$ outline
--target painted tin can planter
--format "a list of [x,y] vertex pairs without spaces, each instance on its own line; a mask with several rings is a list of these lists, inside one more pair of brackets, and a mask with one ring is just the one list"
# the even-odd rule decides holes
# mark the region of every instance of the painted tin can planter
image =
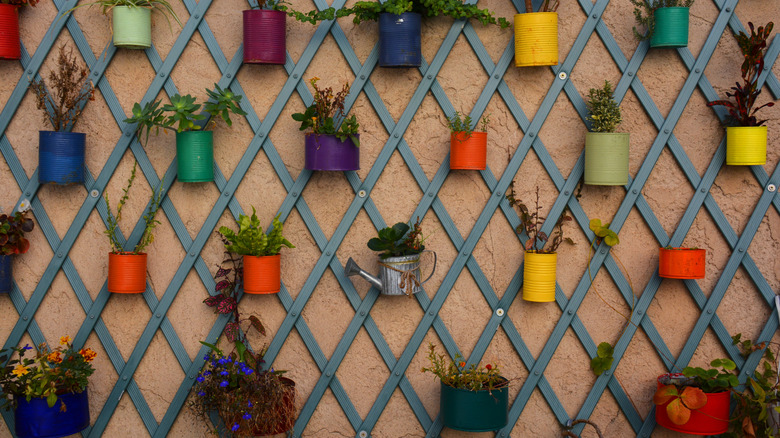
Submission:
[[12,255],[0,255],[0,293],[10,293],[13,285],[12,266]]
[[112,8],[112,20],[113,40],[114,46],[131,49],[145,49],[151,47],[151,8],[124,6],[116,6]]
[[86,135],[82,133],[50,131],[39,131],[39,168],[38,179],[41,184],[46,183],[66,184],[75,183],[84,183],[83,171],[85,156],[85,141]]
[[665,7],[654,10],[655,29],[651,37],[650,46],[656,48],[671,48],[686,47],[688,43],[689,25],[689,8],[685,7]]
[[538,253],[531,251],[526,251],[524,263],[523,299],[527,301],[540,302],[551,302],[555,301],[556,268],[557,262],[557,253],[550,254]]
[[585,159],[584,180],[585,184],[594,185],[626,185],[628,181],[629,157],[629,133],[587,132],[585,142]]
[[244,288],[244,292],[248,294],[272,294],[280,292],[280,254],[269,256],[253,256],[243,255]]
[[129,253],[109,253],[108,291],[114,293],[134,294],[143,293],[146,288],[146,279],[147,257],[146,253],[135,254]]
[[[33,398],[28,402],[25,397],[16,397],[17,407],[14,412],[16,436],[20,438],[56,438],[69,436],[79,432],[88,427],[90,421],[88,395],[86,389],[80,393],[74,393],[58,394],[58,399],[54,406],[50,408],[47,403],[46,398]],[[60,411],[64,402],[66,408],[65,412]]]
[[702,249],[676,248],[671,249],[659,248],[659,276],[664,278],[683,279],[701,279],[705,278],[706,251]]
[[441,383],[440,410],[443,425],[452,429],[471,432],[482,432],[499,430],[507,425],[508,397],[508,386],[499,389],[476,391],[455,388]]
[[[707,402],[701,409],[691,410],[691,415],[689,421],[682,425],[677,425],[671,422],[667,414],[666,407],[668,403],[659,406],[655,406],[655,418],[657,423],[663,427],[671,430],[694,435],[719,435],[728,431],[730,406],[731,396],[729,391],[714,393],[706,393],[707,398]],[[658,389],[662,386],[661,380],[673,376],[682,376],[676,372],[675,374],[665,374],[658,377]]]
[[767,126],[752,126],[748,127],[739,126],[735,127],[726,127],[727,137],[726,165],[761,165],[766,164],[767,136]]
[[343,141],[339,140],[335,135],[326,135],[306,134],[305,139],[305,168],[311,170],[340,171],[355,171],[360,169],[360,149],[349,138]]
[[177,160],[177,178],[183,182],[208,182],[213,181],[214,177],[213,140],[213,132],[209,131],[185,131],[176,134]]
[[243,63],[248,64],[284,64],[286,60],[286,14],[281,11],[258,9],[243,10]]
[[382,67],[419,67],[421,63],[421,15],[413,12],[405,12],[399,15],[388,13],[379,13],[379,55],[378,64]]
[[515,66],[520,67],[558,65],[558,17],[557,12],[532,12],[514,15],[515,49]]
[[486,167],[486,156],[487,136],[487,132],[472,132],[469,137],[463,132],[451,133],[450,164],[450,169],[479,170],[484,170]]
[[18,6],[7,4],[0,4],[0,59],[17,60],[21,59],[20,36],[18,13]]

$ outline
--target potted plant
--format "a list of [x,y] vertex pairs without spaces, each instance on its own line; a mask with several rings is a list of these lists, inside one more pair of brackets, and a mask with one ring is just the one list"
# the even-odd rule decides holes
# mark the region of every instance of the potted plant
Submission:
[[0,0],[0,59],[17,60],[21,59],[20,35],[18,13],[18,8],[28,5],[34,8],[39,0]]
[[726,96],[734,100],[721,100],[709,102],[708,106],[723,106],[727,108],[729,114],[726,119],[727,142],[726,159],[726,165],[764,165],[766,160],[767,128],[764,124],[767,120],[757,120],[755,113],[762,108],[774,106],[774,102],[770,102],[753,109],[761,90],[758,86],[759,74],[764,70],[764,59],[767,41],[774,25],[771,21],[764,27],[760,27],[755,31],[752,21],[749,25],[752,34],[748,37],[745,33],[741,32],[736,37],[744,57],[744,61],[741,68],[743,85],[736,83],[732,93],[727,92]]
[[280,292],[280,247],[296,248],[282,235],[283,227],[278,215],[272,220],[272,228],[267,235],[263,231],[259,220],[256,215],[256,210],[252,206],[253,212],[251,217],[241,214],[239,216],[239,229],[237,233],[225,226],[220,227],[219,232],[223,237],[223,242],[227,250],[243,256],[243,284],[245,293],[254,294],[271,294]]
[[145,49],[151,47],[151,11],[158,11],[164,16],[170,25],[170,16],[182,27],[181,22],[170,4],[167,0],[97,0],[92,2],[81,4],[68,11],[68,13],[80,7],[96,5],[100,6],[104,15],[112,14],[111,22],[114,46],[131,49]]
[[[96,356],[95,352],[88,348],[76,349],[72,346],[70,337],[62,336],[58,347],[50,350],[44,342],[35,349],[34,357],[26,357],[26,353],[34,348],[28,345],[0,351],[0,362],[5,364],[0,370],[0,386],[4,394],[0,401],[0,408],[14,407],[15,437],[60,437],[72,435],[88,427],[90,420],[87,386],[89,377],[94,371],[92,362]],[[11,399],[5,398],[10,395]]]
[[85,133],[70,132],[78,120],[87,101],[93,100],[94,89],[88,78],[89,69],[80,66],[72,52],[63,45],[59,50],[57,61],[57,70],[50,71],[47,83],[42,80],[33,80],[29,88],[35,93],[37,100],[37,108],[42,110],[44,123],[49,123],[55,131],[39,131],[39,160],[38,179],[41,184],[49,182],[59,184],[83,183],[83,173],[85,149]]
[[689,9],[694,0],[659,0],[652,2],[648,0],[630,0],[634,7],[634,14],[637,24],[647,30],[641,34],[635,26],[633,30],[635,37],[641,41],[650,38],[650,47],[667,48],[673,48],[686,47],[688,43],[689,23]]
[[656,422],[667,429],[697,435],[718,435],[726,432],[729,426],[730,390],[739,385],[739,380],[731,371],[737,367],[730,359],[716,359],[711,362],[709,370],[698,367],[686,367],[682,373],[666,374],[659,376],[657,380],[657,390],[653,397],[653,402],[656,406],[655,415]]
[[540,213],[539,198],[539,188],[536,189],[536,203],[535,210],[531,211],[524,203],[516,198],[514,184],[506,198],[511,206],[517,208],[521,223],[515,231],[519,234],[526,233],[523,284],[523,299],[527,301],[540,302],[555,302],[556,267],[557,263],[557,249],[563,241],[574,244],[572,240],[563,236],[563,223],[572,220],[570,216],[562,214],[554,226],[555,230],[551,240],[541,229],[542,223],[545,219]]
[[701,279],[705,277],[706,253],[705,249],[666,246],[665,248],[659,248],[659,276],[664,278],[681,279]]
[[176,131],[177,165],[177,178],[183,182],[206,182],[213,181],[213,132],[208,130],[216,125],[216,116],[220,116],[228,126],[232,126],[231,113],[242,116],[248,114],[239,107],[242,96],[236,95],[228,89],[222,89],[215,83],[215,91],[205,89],[210,99],[202,106],[208,115],[208,122],[203,129],[196,121],[207,119],[205,114],[195,114],[202,107],[190,94],[183,96],[177,94],[171,97],[171,103],[160,107],[161,101],[147,102],[142,108],[138,102],[134,104],[132,117],[125,120],[125,123],[136,123],[139,140],[145,133],[144,144],[148,141],[149,135],[153,128],[158,135],[160,128]]
[[538,12],[533,12],[532,0],[525,0],[525,13],[519,13],[514,16],[515,50],[515,63],[517,67],[557,65],[558,61],[558,20],[557,9],[559,4],[559,0],[544,0]]
[[34,228],[34,222],[25,216],[30,207],[30,203],[27,199],[20,203],[18,211],[11,215],[0,214],[0,293],[9,293],[13,287],[12,264],[12,255],[26,253],[30,246],[29,242],[24,236],[25,233],[31,232]]
[[212,350],[204,357],[207,362],[204,369],[197,377],[191,406],[196,413],[208,422],[210,413],[217,412],[225,425],[227,436],[259,436],[283,433],[292,429],[295,417],[295,382],[283,376],[285,371],[271,369],[264,371],[264,348],[257,355],[251,351],[245,334],[253,328],[265,337],[265,329],[261,321],[254,315],[244,319],[240,315],[236,298],[242,270],[240,259],[227,252],[226,257],[215,275],[216,288],[215,293],[204,300],[205,304],[214,308],[216,313],[230,315],[231,320],[225,327],[224,334],[228,341],[234,344],[236,350],[227,356],[216,345],[200,342]]
[[501,375],[498,364],[474,364],[467,366],[461,355],[456,355],[454,361],[447,361],[442,353],[437,355],[434,344],[429,344],[428,357],[431,363],[430,368],[426,367],[422,368],[422,372],[432,372],[440,381],[441,388],[440,403],[440,415],[444,426],[461,431],[478,432],[493,431],[503,428],[507,423],[508,395],[509,380]]
[[754,343],[750,340],[741,340],[741,333],[732,337],[732,344],[738,346],[744,358],[757,351],[763,351],[763,359],[754,373],[746,378],[744,391],[733,391],[732,394],[735,401],[735,406],[730,419],[730,432],[721,436],[728,438],[772,438],[778,436],[778,417],[780,417],[780,397],[778,393],[779,384],[777,370],[777,354],[770,346],[777,348],[777,344],[769,342]]
[[[359,170],[360,166],[359,151],[360,144],[358,131],[359,125],[354,114],[347,118],[344,112],[344,103],[350,89],[349,84],[345,83],[341,91],[336,93],[331,87],[320,89],[317,84],[319,78],[313,77],[310,82],[315,91],[313,104],[306,108],[305,112],[292,114],[293,119],[301,123],[300,130],[307,131],[305,135],[305,168],[312,170],[342,171]],[[343,119],[339,127],[336,119]]]
[[456,111],[452,117],[448,119],[448,125],[451,132],[450,147],[450,169],[484,170],[486,165],[487,127],[489,120],[488,116],[483,117],[480,123],[481,132],[475,132],[472,127],[472,122],[471,118],[468,114],[462,120],[460,113]]
[[143,217],[145,226],[142,237],[132,251],[127,251],[122,240],[118,236],[118,222],[122,217],[122,210],[129,197],[129,193],[136,175],[137,162],[135,162],[126,186],[122,189],[123,194],[118,203],[115,215],[110,205],[108,193],[104,195],[106,205],[108,226],[104,233],[109,237],[111,248],[109,255],[108,283],[107,288],[110,293],[143,293],[146,288],[146,278],[147,256],[144,250],[153,240],[153,230],[160,222],[155,219],[162,197],[163,182],[161,180],[158,192],[153,189],[149,207]]
[[459,0],[388,0],[383,3],[378,1],[359,1],[351,8],[342,9],[336,12],[337,17],[353,15],[353,23],[358,24],[364,21],[379,21],[379,55],[378,64],[382,67],[419,67],[421,63],[421,17],[449,16],[455,19],[475,19],[484,25],[496,24],[506,29],[510,23],[502,17],[496,19],[491,11],[479,8],[474,4],[465,4]]
[[586,133],[585,146],[585,159],[584,182],[591,185],[626,185],[628,181],[629,153],[629,133],[615,133],[616,126],[621,122],[621,110],[614,98],[614,92],[609,81],[605,81],[603,88],[590,88],[587,105],[589,114],[587,120],[590,124],[590,131]]

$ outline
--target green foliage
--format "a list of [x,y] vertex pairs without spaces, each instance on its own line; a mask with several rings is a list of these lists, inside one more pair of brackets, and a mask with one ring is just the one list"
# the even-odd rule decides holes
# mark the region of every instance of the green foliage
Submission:
[[40,0],[0,0],[0,4],[7,4],[19,6],[23,6],[28,5],[34,7],[35,7],[37,3]]
[[655,29],[655,22],[654,13],[656,9],[667,7],[690,7],[694,0],[630,0],[634,7],[634,13],[635,19],[639,27],[646,29],[645,33],[640,33],[635,26],[633,32],[636,38],[641,41],[651,37]]
[[421,226],[418,219],[413,229],[408,224],[399,222],[392,226],[379,230],[378,237],[371,238],[366,245],[373,251],[383,251],[380,255],[381,259],[419,254],[425,249]]
[[604,243],[611,247],[619,244],[619,239],[616,233],[609,229],[609,223],[603,224],[600,219],[592,219],[589,223],[589,227],[592,232],[599,238],[603,239]]
[[587,106],[589,114],[587,120],[591,123],[593,132],[614,132],[618,124],[622,121],[620,108],[614,99],[614,92],[609,81],[605,81],[603,88],[590,88]]
[[[118,238],[118,223],[121,219],[122,215],[122,210],[129,197],[129,191],[134,181],[136,174],[137,162],[135,162],[126,186],[122,189],[123,193],[118,203],[116,215],[113,213],[110,204],[108,193],[106,192],[104,196],[107,212],[107,220],[108,224],[107,228],[104,232],[109,238],[111,246],[111,253],[118,254],[128,253],[121,242]],[[155,217],[160,205],[162,199],[163,181],[161,180],[158,192],[153,190],[149,207],[143,217],[145,225],[143,235],[131,253],[136,254],[143,253],[146,247],[154,241],[153,231],[156,225],[160,223]]]
[[466,363],[460,355],[456,355],[454,361],[447,361],[442,353],[437,355],[434,344],[429,344],[429,348],[428,357],[431,363],[431,368],[423,367],[421,372],[430,372],[440,379],[443,384],[458,389],[465,389],[470,391],[489,390],[499,389],[508,386],[509,382],[507,379],[501,376],[498,364],[486,364],[485,366],[474,364],[467,367]]
[[[469,114],[463,117],[460,112],[456,111],[453,116],[447,119],[449,128],[452,133],[463,133],[466,138],[470,137],[473,131],[472,124],[473,122]],[[481,120],[480,127],[481,132],[487,132],[487,127],[490,121],[489,115],[485,115]]]
[[100,7],[103,14],[107,15],[114,7],[120,6],[145,8],[160,12],[166,19],[170,25],[170,16],[181,26],[183,25],[170,4],[167,0],[98,0],[79,5],[67,11],[67,13],[84,6],[92,6],[96,5]]
[[[0,408],[4,408],[11,404],[15,404],[18,398],[25,398],[28,402],[33,398],[46,398],[49,407],[53,407],[58,399],[58,394],[69,393],[79,393],[85,390],[88,384],[88,377],[95,371],[91,363],[96,356],[95,352],[88,348],[77,350],[72,347],[70,337],[64,335],[60,340],[60,344],[57,348],[50,350],[44,342],[35,348],[34,357],[26,357],[26,353],[34,348],[28,345],[4,350],[0,350],[0,363],[6,363],[0,370],[0,386],[4,394],[11,394],[15,396],[13,402],[5,397],[0,398]],[[14,357],[15,353],[19,356]]]
[[[26,209],[23,207],[12,215],[0,214],[0,255],[4,255],[21,254],[26,253],[30,246],[29,242],[24,236],[25,233],[30,232],[35,228],[32,219],[26,217]],[[28,206],[29,208],[29,201],[23,201]]]
[[[139,103],[135,103],[132,110],[133,116],[123,121],[129,124],[136,124],[136,131],[140,140],[143,136],[143,143],[148,142],[149,133],[153,130],[156,136],[161,128],[173,130],[177,132],[200,130],[201,126],[194,122],[207,118],[204,114],[196,114],[202,105],[196,102],[195,98],[188,94],[184,96],[177,94],[171,97],[171,103],[160,107],[161,101],[147,102],[142,108]],[[217,125],[214,119],[217,115],[222,118],[228,126],[232,126],[231,113],[238,115],[248,114],[240,108],[241,96],[236,95],[228,89],[222,89],[215,83],[215,91],[205,89],[210,99],[203,105],[204,111],[211,120],[204,129],[208,129]]]
[[242,255],[259,256],[267,256],[279,254],[281,246],[285,246],[289,248],[296,248],[287,239],[282,236],[283,226],[279,219],[280,214],[274,218],[272,224],[272,229],[267,236],[263,231],[258,218],[254,207],[252,207],[253,211],[251,217],[241,214],[239,217],[239,229],[238,233],[225,226],[220,227],[219,233],[223,235],[227,241],[225,245],[226,249],[231,252]]
[[725,391],[738,386],[739,382],[738,377],[731,372],[736,369],[736,365],[731,359],[715,359],[710,364],[711,368],[706,369],[699,367],[688,367],[684,368],[682,374],[687,377],[693,378],[693,385],[701,389],[706,393],[712,393]]
[[337,18],[353,15],[353,23],[358,24],[364,21],[377,21],[380,13],[389,13],[399,15],[405,12],[414,12],[426,17],[448,16],[457,19],[475,19],[484,25],[493,24],[506,28],[510,26],[510,22],[503,17],[495,18],[494,13],[486,9],[480,9],[474,4],[465,4],[458,0],[388,0],[383,3],[376,1],[357,1],[353,7],[336,11]]
[[348,118],[343,119],[341,126],[337,128],[335,118],[340,117],[345,117],[344,108],[345,100],[349,92],[349,84],[345,83],[341,91],[335,93],[331,87],[320,89],[316,83],[321,79],[313,76],[310,82],[315,91],[313,104],[306,108],[305,112],[292,114],[293,120],[301,122],[300,131],[310,130],[311,135],[335,135],[339,140],[344,141],[349,138],[357,148],[361,145],[357,136],[359,125],[354,114]]
[[[570,238],[564,238],[563,231],[563,224],[573,219],[565,213],[560,216],[554,227],[554,235],[551,241],[545,232],[541,231],[542,225],[546,218],[541,215],[539,201],[539,188],[536,189],[536,198],[535,209],[533,212],[521,201],[517,199],[513,183],[509,194],[506,197],[512,207],[516,208],[520,217],[521,224],[515,230],[517,234],[525,233],[528,238],[525,245],[525,250],[543,254],[551,254],[556,252],[561,243],[566,242],[573,245],[574,241]],[[549,243],[546,250],[544,247]]]
[[612,345],[606,342],[601,342],[597,348],[597,356],[592,359],[590,365],[593,372],[598,376],[610,369],[613,363],[614,359],[613,357],[614,349]]

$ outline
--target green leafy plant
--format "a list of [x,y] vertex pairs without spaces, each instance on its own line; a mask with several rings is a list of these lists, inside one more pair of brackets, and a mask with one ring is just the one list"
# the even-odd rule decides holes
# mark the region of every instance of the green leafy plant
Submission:
[[732,412],[730,420],[730,431],[722,436],[726,438],[772,438],[776,436],[769,422],[768,413],[771,409],[780,413],[778,390],[777,357],[775,352],[769,347],[773,344],[776,349],[778,345],[767,342],[755,343],[750,340],[741,340],[741,333],[732,337],[732,345],[738,345],[744,358],[757,351],[763,351],[763,359],[756,371],[747,377],[744,391],[733,391],[732,394],[735,401],[735,408]]
[[609,342],[601,342],[597,348],[597,356],[591,360],[590,366],[595,375],[600,375],[611,368],[614,360],[613,356],[614,352],[614,348]]
[[426,17],[448,16],[457,19],[475,19],[484,25],[495,24],[503,28],[510,27],[509,21],[502,17],[495,18],[494,13],[486,9],[480,9],[474,4],[465,4],[458,0],[388,0],[383,3],[376,1],[359,1],[351,8],[345,8],[335,12],[337,18],[353,15],[353,23],[358,24],[364,21],[377,21],[380,13],[389,13],[399,15],[405,12],[414,12]]
[[78,393],[84,391],[88,384],[88,377],[95,371],[91,363],[97,355],[91,348],[73,349],[70,336],[62,336],[58,347],[50,350],[45,343],[38,345],[32,357],[27,357],[27,352],[34,349],[30,346],[16,347],[0,351],[0,363],[7,364],[0,368],[0,387],[5,395],[13,395],[15,399],[11,400],[5,397],[0,398],[0,408],[15,407],[18,398],[25,398],[28,402],[35,398],[45,398],[49,407],[53,407],[58,399],[58,394],[69,393]]
[[720,100],[709,102],[707,106],[723,106],[727,108],[729,115],[726,120],[728,126],[762,126],[767,120],[758,120],[755,115],[761,108],[774,106],[774,102],[769,102],[754,109],[757,97],[762,93],[758,85],[759,74],[764,70],[764,58],[768,39],[773,28],[773,22],[769,22],[765,27],[759,27],[756,31],[752,22],[748,25],[752,34],[748,37],[744,32],[740,32],[736,37],[744,58],[741,69],[743,84],[736,83],[736,87],[731,87],[732,93],[727,92],[726,96],[734,100]]
[[31,232],[34,228],[34,223],[32,219],[25,217],[30,205],[29,201],[25,200],[20,204],[20,209],[11,215],[0,214],[0,255],[22,254],[27,252],[30,246],[29,241],[24,237],[25,233]]
[[641,41],[648,39],[652,36],[655,30],[655,20],[654,13],[658,8],[673,7],[690,7],[694,0],[630,0],[634,7],[634,14],[637,25],[647,30],[642,34],[636,27],[633,28],[633,32],[636,38]]
[[[472,124],[473,122],[469,114],[463,117],[460,112],[456,111],[453,116],[447,119],[449,128],[452,133],[463,133],[466,138],[470,137],[473,131]],[[490,121],[489,115],[484,115],[480,122],[480,132],[487,132],[487,127]]]
[[622,121],[620,108],[614,98],[614,93],[611,83],[605,80],[603,88],[590,88],[587,106],[589,114],[587,119],[591,124],[591,130],[594,132],[614,132],[618,124]]
[[111,246],[111,253],[116,254],[138,254],[142,253],[148,245],[154,241],[153,231],[156,225],[160,223],[155,217],[159,208],[162,198],[163,182],[161,181],[157,193],[153,189],[149,207],[143,217],[145,225],[144,231],[141,238],[138,243],[132,251],[127,251],[123,244],[118,238],[118,223],[122,217],[122,210],[129,197],[129,192],[136,176],[137,161],[135,162],[126,186],[122,189],[123,193],[118,203],[116,214],[114,214],[110,205],[108,193],[105,193],[104,197],[106,205],[108,227],[104,232],[109,238]]
[[677,425],[682,425],[688,423],[692,411],[703,407],[707,402],[707,393],[713,393],[731,390],[739,385],[739,381],[737,377],[732,371],[736,369],[736,364],[729,359],[715,359],[710,364],[711,368],[706,369],[699,367],[685,367],[682,373],[687,379],[677,383],[662,384],[653,396],[653,403],[657,406],[661,406],[667,403],[666,412],[671,422]]
[[378,233],[378,237],[371,238],[366,245],[373,251],[383,251],[380,255],[380,259],[385,259],[389,257],[396,257],[420,254],[425,248],[424,243],[425,239],[422,235],[422,229],[418,219],[413,228],[408,224],[399,222],[392,226],[381,229]]
[[260,256],[278,255],[281,247],[296,248],[282,235],[283,229],[283,225],[279,220],[279,214],[274,218],[272,224],[272,230],[266,235],[263,231],[258,218],[254,207],[252,207],[253,211],[251,217],[241,214],[239,216],[239,229],[238,233],[225,226],[220,227],[219,232],[226,239],[225,246],[228,251],[241,255]]
[[521,201],[517,199],[513,183],[510,192],[506,197],[512,207],[516,208],[519,214],[521,223],[515,230],[517,234],[526,234],[527,238],[524,250],[541,254],[552,254],[556,252],[561,243],[566,242],[573,245],[574,243],[572,239],[563,237],[563,224],[573,219],[565,213],[560,216],[554,227],[555,231],[551,241],[548,235],[541,230],[542,225],[546,218],[541,215],[539,201],[539,188],[536,189],[536,200],[534,212],[532,211]]
[[119,6],[144,8],[160,12],[166,19],[170,25],[170,16],[181,26],[183,25],[170,4],[167,0],[98,0],[79,5],[66,12],[70,12],[78,8],[85,6],[99,6],[101,9],[103,14],[106,15],[115,7]]
[[160,127],[178,132],[201,130],[201,126],[194,122],[206,119],[207,115],[195,113],[203,106],[204,112],[208,114],[210,121],[205,125],[206,130],[216,125],[215,116],[221,117],[228,126],[232,126],[231,113],[242,116],[248,114],[239,107],[242,96],[235,95],[230,89],[222,89],[215,83],[215,91],[205,89],[210,99],[203,105],[197,103],[195,98],[188,94],[184,96],[177,94],[171,97],[171,103],[160,107],[161,101],[147,102],[142,108],[139,103],[135,103],[132,111],[133,117],[124,120],[125,123],[137,124],[137,131],[139,138],[144,137],[144,143],[148,142],[148,137],[154,128],[155,135],[159,134]]
[[[305,112],[292,114],[293,120],[301,122],[300,131],[311,131],[306,134],[323,135],[335,135],[339,140],[344,141],[349,138],[357,148],[361,145],[357,136],[359,125],[354,114],[347,119],[344,110],[344,104],[350,88],[349,84],[345,83],[341,91],[335,93],[331,87],[320,89],[317,84],[319,77],[312,77],[310,82],[315,91],[313,104],[306,108]],[[344,117],[340,127],[335,124],[338,117]]]
[[29,87],[37,97],[37,108],[43,111],[43,117],[44,123],[49,123],[55,131],[70,131],[78,120],[87,101],[94,100],[94,88],[88,78],[89,70],[84,66],[80,66],[71,49],[66,49],[63,44],[59,49],[56,69],[49,72],[48,81],[40,80],[32,80]]
[[454,388],[472,391],[488,390],[490,391],[508,386],[509,380],[501,376],[499,365],[489,363],[483,366],[481,363],[468,366],[460,355],[456,355],[454,360],[447,360],[443,354],[437,354],[433,344],[429,344],[428,357],[432,366],[422,368],[421,372],[432,372],[443,384]]
[[0,4],[6,4],[18,6],[24,6],[28,5],[34,7],[35,7],[39,0],[0,0]]

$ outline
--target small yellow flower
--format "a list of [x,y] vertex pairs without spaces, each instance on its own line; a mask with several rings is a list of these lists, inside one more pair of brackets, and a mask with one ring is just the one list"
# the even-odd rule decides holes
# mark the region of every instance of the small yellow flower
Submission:
[[62,362],[62,358],[60,356],[60,352],[58,351],[54,351],[47,356],[47,360],[50,362],[55,363],[60,363]]
[[96,357],[97,353],[92,350],[88,348],[86,349],[82,349],[78,352],[83,357],[86,362],[91,362]]
[[21,377],[29,372],[28,368],[20,364],[11,372],[17,376],[17,377]]
[[60,339],[60,345],[66,345],[71,343],[72,339],[68,336],[62,336]]

